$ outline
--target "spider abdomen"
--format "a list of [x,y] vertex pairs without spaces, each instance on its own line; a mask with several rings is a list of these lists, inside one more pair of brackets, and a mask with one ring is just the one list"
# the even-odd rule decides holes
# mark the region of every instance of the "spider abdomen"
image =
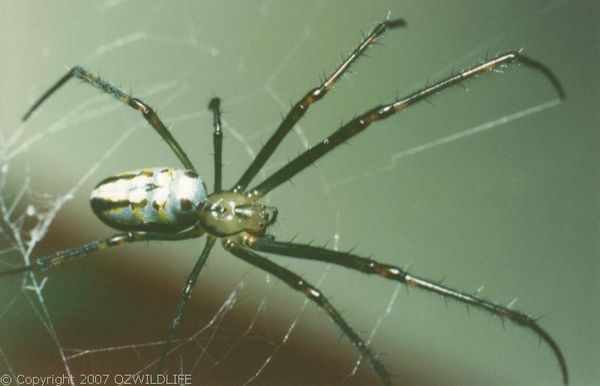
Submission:
[[132,171],[119,174],[105,179],[97,185],[91,194],[91,205],[94,212],[103,222],[112,227],[121,230],[167,232],[177,232],[193,225],[198,221],[199,206],[204,202],[207,196],[207,191],[203,181],[194,171],[182,169],[160,167]]

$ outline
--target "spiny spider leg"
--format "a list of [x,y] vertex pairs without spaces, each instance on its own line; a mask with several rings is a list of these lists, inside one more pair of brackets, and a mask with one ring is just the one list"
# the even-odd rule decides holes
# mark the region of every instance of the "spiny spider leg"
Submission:
[[389,28],[391,29],[404,26],[405,24],[404,20],[400,19],[390,20],[388,19],[376,25],[376,26],[325,81],[319,86],[311,90],[299,101],[290,110],[277,129],[262,148],[240,179],[231,190],[240,193],[245,190],[251,181],[261,169],[283,139],[308,110],[309,106],[324,97],[334,84],[367,49],[376,42],[379,37]]
[[[155,373],[162,373],[168,356],[172,348],[174,339],[179,327],[184,314],[185,308],[191,296],[194,287],[200,273],[216,241],[215,237],[208,235],[203,250],[194,267],[188,276],[180,297],[179,302],[169,328],[169,335],[166,342]],[[213,194],[218,193],[222,191],[222,148],[223,138],[221,126],[221,121],[220,98],[211,98],[208,106],[213,114],[213,129],[214,167],[215,177]]]
[[370,362],[374,370],[385,385],[391,385],[391,377],[384,365],[366,343],[350,326],[319,289],[315,287],[293,272],[242,246],[231,241],[226,241],[225,248],[229,250],[235,256],[261,269],[274,275],[294,289],[302,293],[309,299],[313,301],[326,312],[333,321],[359,350],[362,356],[366,357]]
[[74,77],[82,80],[106,93],[111,95],[132,108],[139,111],[147,121],[156,131],[165,140],[177,157],[187,169],[195,171],[195,168],[184,151],[177,142],[151,107],[144,102],[122,91],[118,88],[110,83],[79,66],[76,66],[72,68],[40,97],[26,113],[22,119],[24,121],[49,97],[69,80]]
[[222,191],[222,153],[223,135],[221,127],[221,121],[220,98],[214,97],[209,103],[209,108],[213,114],[213,137],[214,159],[214,189],[213,193],[218,193]]
[[156,372],[161,374],[173,344],[174,338],[177,332],[184,313],[185,307],[191,296],[192,291],[199,275],[209,255],[211,250],[215,243],[216,238],[208,235],[204,248],[193,269],[188,276],[186,282],[179,299],[179,303],[177,307],[169,329],[170,333],[165,344]]
[[100,250],[108,248],[115,247],[128,243],[144,241],[175,241],[193,238],[197,238],[204,234],[204,231],[198,228],[194,228],[187,231],[178,233],[170,234],[151,233],[145,232],[131,232],[119,233],[107,238],[96,240],[80,246],[60,251],[54,254],[37,258],[32,264],[14,269],[0,272],[0,276],[7,276],[22,272],[35,271],[41,270],[53,267],[76,258],[85,256]]
[[394,266],[380,263],[376,261],[346,252],[340,252],[324,248],[288,242],[277,241],[270,237],[258,238],[251,246],[255,250],[278,255],[325,262],[342,266],[368,274],[373,274],[402,283],[408,286],[420,288],[489,312],[501,318],[505,318],[516,324],[531,330],[551,348],[559,364],[564,384],[568,386],[568,373],[565,359],[559,347],[553,338],[537,324],[536,320],[526,314],[485,300],[478,297],[440,285],[430,280],[411,275],[406,271]]
[[520,63],[542,72],[554,86],[561,99],[565,97],[564,91],[554,74],[544,65],[527,57],[516,51],[511,51],[496,57],[470,69],[464,70],[432,85],[422,89],[390,104],[376,107],[353,119],[344,125],[327,138],[303,153],[275,172],[269,177],[254,188],[247,191],[247,196],[257,200],[279,185],[289,180],[298,173],[341,144],[364,130],[373,122],[387,118],[392,115],[449,87],[481,74],[486,73],[505,64]]

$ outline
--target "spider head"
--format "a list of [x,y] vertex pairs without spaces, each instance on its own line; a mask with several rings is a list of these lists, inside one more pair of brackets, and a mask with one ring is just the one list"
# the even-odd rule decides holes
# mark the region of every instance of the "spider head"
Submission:
[[235,235],[243,232],[247,232],[253,235],[260,236],[264,235],[267,227],[275,221],[278,212],[276,208],[262,205],[251,201],[246,197],[240,194],[232,192],[215,193],[207,197],[199,214],[199,221],[201,226],[209,233],[218,237],[225,237]]

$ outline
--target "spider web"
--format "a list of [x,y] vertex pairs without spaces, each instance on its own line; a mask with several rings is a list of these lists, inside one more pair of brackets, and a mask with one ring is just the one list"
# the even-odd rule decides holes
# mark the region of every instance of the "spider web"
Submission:
[[[366,30],[388,13],[408,19],[408,29],[386,34],[382,47],[375,47],[293,131],[257,178],[263,178],[359,112],[419,87],[495,53],[527,44],[528,53],[555,68],[535,47],[545,40],[535,27],[544,26],[564,8],[565,1],[546,2],[534,11],[518,4],[485,10],[477,2],[441,9],[437,3],[420,2],[364,4],[357,2],[315,2],[307,6],[277,2],[213,4],[157,2],[143,6],[120,0],[104,0],[85,7],[65,2],[26,17],[35,8],[26,2],[5,3],[7,45],[12,53],[3,82],[16,95],[3,96],[2,107],[9,106],[1,135],[0,203],[1,229],[0,266],[2,270],[28,263],[31,258],[112,234],[88,211],[87,194],[99,179],[118,172],[152,166],[177,165],[176,159],[139,115],[86,85],[68,84],[26,123],[13,124],[30,103],[71,64],[84,65],[154,106],[211,187],[212,183],[211,117],[205,105],[213,95],[224,99],[224,185],[233,184],[290,106],[304,92],[317,84],[321,72],[329,73]],[[281,210],[272,232],[279,238],[307,242],[369,255],[435,279],[450,274],[449,285],[469,291],[486,284],[485,296],[507,304],[520,295],[519,308],[536,315],[556,312],[558,294],[548,283],[559,278],[560,269],[538,269],[539,258],[518,237],[519,228],[499,234],[484,204],[503,206],[528,189],[536,193],[546,180],[525,181],[542,168],[507,174],[506,170],[536,161],[541,150],[522,144],[540,143],[541,119],[551,115],[559,103],[540,75],[517,68],[467,84],[468,93],[456,88],[411,111],[381,123],[268,196],[267,201]],[[85,374],[144,374],[157,362],[183,281],[201,250],[203,241],[122,246],[38,275],[27,274],[0,282],[0,370],[13,375],[73,375],[78,385]],[[202,274],[186,313],[168,369],[193,376],[193,384],[377,384],[371,369],[325,314],[284,285],[216,248]],[[465,315],[464,309],[424,294],[400,291],[400,286],[334,267],[281,258],[274,259],[318,286],[381,356],[391,372],[409,384],[482,383],[500,379],[514,385],[517,375],[526,382],[558,380],[558,372],[546,347],[539,349],[531,335],[507,325],[506,332],[485,314]],[[469,24],[482,35],[474,39],[469,28],[457,28],[466,10],[481,15]],[[538,286],[522,284],[534,273],[544,278]],[[455,28],[457,37],[447,41],[439,38]],[[516,212],[497,221],[516,222]],[[17,22],[27,20],[25,38]],[[459,329],[463,332],[455,341],[447,336]],[[516,239],[522,250],[505,247]],[[507,198],[492,195],[499,188]]]

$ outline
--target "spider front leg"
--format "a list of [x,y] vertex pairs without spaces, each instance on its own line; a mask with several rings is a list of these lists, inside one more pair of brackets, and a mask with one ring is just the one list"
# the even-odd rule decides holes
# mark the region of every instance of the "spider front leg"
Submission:
[[79,66],[76,66],[71,69],[41,96],[26,113],[23,117],[23,121],[27,120],[32,113],[49,97],[69,80],[74,77],[83,81],[114,97],[134,109],[140,112],[147,121],[167,143],[177,157],[187,169],[195,171],[194,166],[178,143],[165,126],[153,109],[144,102],[124,92],[109,82],[90,72]]
[[327,138],[303,153],[278,170],[257,186],[247,191],[246,195],[254,200],[257,200],[282,183],[288,181],[301,171],[341,144],[363,131],[374,122],[385,119],[401,111],[414,104],[424,100],[445,89],[481,74],[487,73],[506,64],[519,63],[541,72],[552,84],[558,93],[560,98],[564,100],[565,94],[555,75],[544,65],[527,57],[516,51],[510,51],[469,69],[464,70],[432,85],[424,88],[392,103],[374,108],[362,114],[345,124]]
[[226,248],[235,256],[257,267],[262,270],[272,274],[287,284],[293,289],[303,293],[306,297],[314,302],[325,311],[332,320],[343,332],[360,352],[362,356],[366,357],[370,362],[375,372],[382,381],[384,385],[391,385],[391,377],[384,365],[366,343],[352,328],[318,288],[315,287],[298,275],[258,254],[234,242],[226,240],[224,244]]
[[374,28],[337,68],[322,84],[308,92],[302,99],[295,104],[263,147],[239,180],[232,189],[235,192],[242,192],[261,169],[283,139],[300,119],[302,118],[310,106],[324,97],[333,86],[358,58],[363,55],[368,48],[373,45],[382,34],[388,29],[401,27],[405,25],[404,20],[400,19],[392,20],[388,19],[376,25]]
[[565,359],[557,343],[546,331],[539,326],[535,319],[526,314],[486,300],[439,284],[433,281],[410,274],[406,271],[391,265],[380,263],[374,260],[345,252],[340,252],[324,248],[288,242],[281,242],[268,237],[263,237],[256,240],[249,246],[258,251],[280,255],[325,262],[341,266],[365,273],[378,275],[385,278],[399,282],[411,287],[419,288],[488,312],[532,331],[551,348],[559,364],[564,385],[568,385],[568,371]]

